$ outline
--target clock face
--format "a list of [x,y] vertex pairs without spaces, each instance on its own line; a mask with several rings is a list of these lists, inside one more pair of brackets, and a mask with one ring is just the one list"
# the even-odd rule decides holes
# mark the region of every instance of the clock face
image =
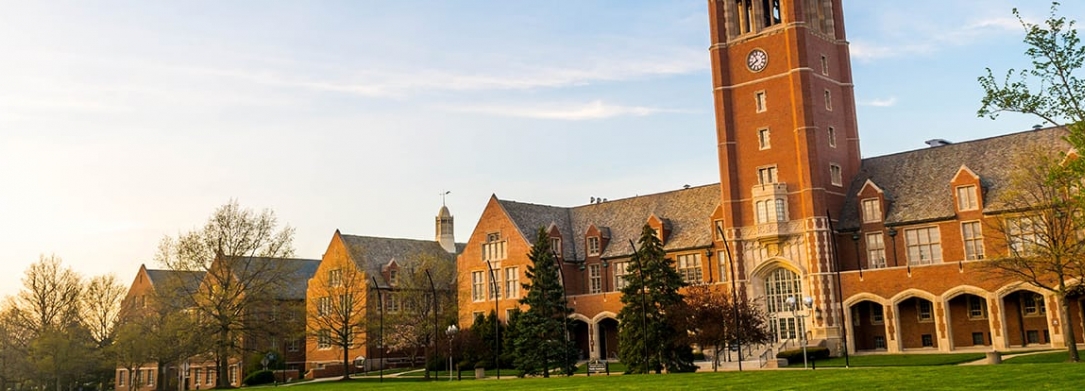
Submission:
[[759,72],[763,70],[767,65],[768,60],[768,56],[766,52],[760,49],[755,49],[749,53],[747,59],[747,63],[748,69],[754,72]]

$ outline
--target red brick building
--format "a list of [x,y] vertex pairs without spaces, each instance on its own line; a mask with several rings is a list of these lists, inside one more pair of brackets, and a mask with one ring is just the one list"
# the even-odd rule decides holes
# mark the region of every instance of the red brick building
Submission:
[[[623,261],[633,252],[629,244],[646,222],[661,234],[666,252],[689,282],[728,283],[732,265],[741,291],[764,303],[772,332],[781,343],[793,342],[805,335],[811,345],[822,345],[840,353],[846,336],[850,351],[941,351],[1062,345],[1059,322],[1071,322],[1081,342],[1082,302],[1074,300],[1071,319],[1058,319],[1054,296],[1015,282],[994,280],[980,270],[983,260],[1007,255],[994,233],[984,233],[985,225],[1005,211],[994,203],[1011,168],[1005,162],[1017,152],[1035,146],[1067,153],[1062,129],[1044,129],[954,144],[934,139],[930,148],[865,159],[861,158],[848,46],[845,34],[842,3],[838,0],[709,0],[711,47],[720,184],[567,208],[523,203],[491,198],[458,261],[461,325],[469,325],[474,314],[497,310],[501,320],[517,303],[535,231],[545,227],[560,252],[577,340],[584,358],[614,357]],[[788,307],[787,298],[811,299],[811,306]]]

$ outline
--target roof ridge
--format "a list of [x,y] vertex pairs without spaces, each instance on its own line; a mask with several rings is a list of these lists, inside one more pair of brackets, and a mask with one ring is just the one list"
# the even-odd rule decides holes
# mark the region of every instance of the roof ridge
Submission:
[[[688,188],[682,188],[657,192],[656,193],[642,194],[611,200],[608,199],[605,203],[611,203],[632,200],[647,197],[651,197],[662,196],[683,191],[694,190],[715,186],[719,186],[720,182],[715,182],[713,183],[695,186],[691,186]],[[538,206],[562,209],[575,209],[589,206],[598,205],[592,203],[570,206],[561,206],[542,204],[512,200],[502,199],[498,199],[499,202],[506,203],[504,202],[525,205]]]
[[862,160],[878,159],[896,156],[904,154],[919,153],[925,151],[931,151],[949,149],[953,149],[964,146],[985,142],[989,142],[1003,138],[1046,132],[1065,131],[1065,126],[1050,126],[1045,128],[1035,129],[1031,129],[981,138],[962,141],[936,147],[923,147],[881,155],[864,158]]

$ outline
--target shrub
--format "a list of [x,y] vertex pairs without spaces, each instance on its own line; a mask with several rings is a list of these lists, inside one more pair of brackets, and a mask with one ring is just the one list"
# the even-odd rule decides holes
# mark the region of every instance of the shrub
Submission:
[[[780,351],[776,356],[778,358],[782,358],[787,359],[789,364],[799,363],[803,362],[803,350],[802,348]],[[828,348],[814,346],[816,347],[806,347],[807,355],[810,360],[820,360],[830,358],[830,352]]]
[[261,370],[250,374],[243,380],[243,384],[247,386],[252,386],[272,383],[276,380],[273,372],[269,370],[265,371]]
[[696,361],[704,361],[706,358],[705,354],[702,352],[697,352],[693,354],[693,359]]

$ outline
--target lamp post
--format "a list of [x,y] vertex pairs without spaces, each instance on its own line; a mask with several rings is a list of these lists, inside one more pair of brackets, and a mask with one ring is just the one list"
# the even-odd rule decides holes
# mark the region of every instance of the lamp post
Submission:
[[[798,312],[798,304],[797,300],[794,296],[790,296],[786,299],[786,303],[792,312],[792,316],[798,318],[800,331],[804,365],[804,369],[808,369],[807,344],[807,339],[805,329],[805,315]],[[803,299],[803,304],[808,311],[811,307],[812,309],[813,299],[808,296]]]
[[490,260],[485,261],[491,277],[491,294],[494,298],[494,307],[495,315],[494,319],[495,323],[495,342],[494,361],[497,371],[497,379],[500,379],[500,330],[499,307],[498,309],[500,295],[499,286],[496,279],[496,275]]
[[457,326],[454,324],[449,326],[446,330],[446,334],[449,339],[449,381],[453,380],[452,379],[453,363],[453,340],[455,336],[459,330]]

